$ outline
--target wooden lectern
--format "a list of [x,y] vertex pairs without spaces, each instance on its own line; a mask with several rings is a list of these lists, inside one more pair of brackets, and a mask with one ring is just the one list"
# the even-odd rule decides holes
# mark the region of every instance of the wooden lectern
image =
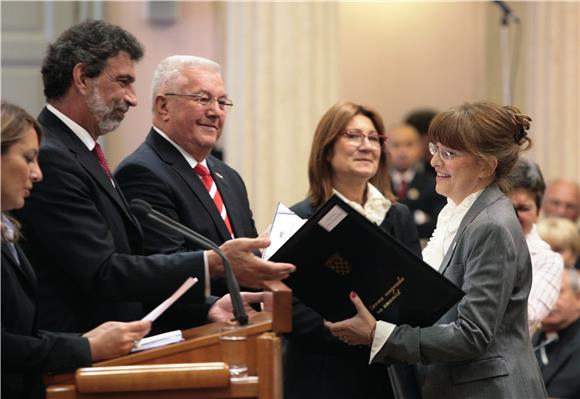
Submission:
[[221,360],[219,328],[223,323],[214,323],[182,331],[186,341],[97,363],[92,367],[78,369],[75,373],[46,376],[47,399],[118,399],[155,398],[172,399],[249,398],[272,399],[283,397],[282,376],[282,355],[280,334],[291,330],[291,290],[279,281],[264,282],[264,310],[251,318],[250,324],[242,328],[247,336],[246,347],[249,378],[230,379],[228,365]]

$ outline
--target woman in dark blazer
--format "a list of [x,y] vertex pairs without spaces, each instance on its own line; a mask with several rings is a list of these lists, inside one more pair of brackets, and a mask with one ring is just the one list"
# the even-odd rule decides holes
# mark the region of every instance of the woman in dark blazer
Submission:
[[[521,149],[530,144],[526,133],[531,119],[513,107],[481,102],[462,104],[436,116],[429,129],[431,164],[436,170],[436,191],[448,198],[448,202],[439,215],[435,231],[423,253],[424,260],[465,292],[465,296],[432,326],[421,328],[376,321],[355,294],[350,297],[359,313],[353,318],[335,323],[326,323],[334,335],[353,345],[371,345],[370,361],[389,364],[399,362],[416,365],[416,385],[421,391],[422,398],[545,398],[546,394],[530,342],[527,323],[527,302],[532,280],[531,261],[523,234],[511,202],[504,194],[509,187],[508,177]],[[401,391],[399,397],[406,397],[406,391]]]
[[[377,112],[367,107],[349,102],[340,102],[329,109],[319,122],[313,141],[308,169],[310,185],[308,198],[292,207],[293,211],[302,218],[309,218],[331,195],[336,194],[373,222],[398,239],[420,257],[420,245],[417,231],[407,206],[395,203],[390,187],[386,156],[383,145],[385,140],[383,121]],[[287,335],[284,364],[284,375],[285,399],[385,398],[392,396],[386,365],[368,365],[369,347],[350,347],[334,337],[324,325],[323,317],[296,298],[293,304],[293,332]]]
[[2,315],[1,320],[2,398],[44,398],[44,389],[41,378],[44,372],[73,370],[78,367],[89,366],[92,362],[122,355],[128,352],[135,341],[140,339],[149,331],[150,321],[140,321],[129,323],[108,322],[83,335],[53,333],[38,330],[36,326],[37,310],[37,280],[33,269],[18,244],[19,229],[17,221],[8,215],[8,211],[22,208],[26,197],[30,194],[33,184],[41,180],[42,176],[37,160],[41,130],[35,120],[22,109],[3,101],[1,113],[1,260]]

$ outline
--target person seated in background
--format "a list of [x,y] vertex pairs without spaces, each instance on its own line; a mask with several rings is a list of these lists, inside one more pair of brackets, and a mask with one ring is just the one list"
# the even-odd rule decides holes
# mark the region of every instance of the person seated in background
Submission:
[[394,191],[397,195],[398,201],[408,206],[418,230],[419,237],[426,240],[431,237],[440,211],[446,203],[446,198],[435,192],[435,171],[430,165],[426,168],[423,162],[422,140],[417,130],[412,125],[402,124],[388,131],[388,139],[385,144],[389,156],[390,170],[390,175]]
[[[407,206],[396,202],[390,190],[387,159],[383,145],[385,140],[383,120],[375,109],[350,102],[339,102],[330,108],[322,117],[315,131],[308,166],[309,188],[308,197],[291,208],[298,216],[307,219],[334,193],[385,231],[391,234],[420,257],[420,246],[417,231]],[[288,335],[284,364],[284,377],[285,399],[388,398],[392,395],[385,365],[368,365],[369,349],[362,347],[352,348],[336,339],[324,325],[323,316],[296,299],[293,305],[293,331]]]
[[532,340],[536,356],[548,394],[550,398],[573,399],[580,398],[580,277],[576,269],[566,269],[563,274],[560,293],[556,304],[546,319],[542,320],[542,330],[536,333]]
[[[392,364],[401,363],[415,365],[417,370],[416,384],[423,399],[504,398],[544,398],[546,393],[530,342],[527,323],[527,301],[532,282],[532,269],[527,245],[510,200],[505,195],[509,188],[509,175],[521,151],[529,146],[531,141],[527,135],[531,119],[514,107],[484,102],[471,102],[455,107],[436,116],[429,127],[430,148],[433,155],[431,162],[437,173],[436,191],[448,198],[448,203],[440,213],[435,231],[423,253],[424,260],[465,292],[465,296],[431,327],[415,327],[376,321],[355,292],[349,296],[358,312],[355,317],[334,323],[325,322],[333,334],[351,345],[367,345],[371,347],[370,362]],[[398,397],[408,398],[407,392],[397,392]]]
[[417,109],[410,112],[404,119],[404,123],[413,126],[419,133],[421,138],[423,151],[421,152],[425,170],[431,169],[430,161],[432,156],[429,150],[428,129],[431,122],[438,112],[432,109],[424,108],[426,109]]
[[509,195],[524,233],[532,261],[532,285],[528,300],[528,325],[531,333],[538,328],[540,323],[548,314],[557,299],[560,289],[561,277],[563,269],[563,261],[561,256],[550,249],[550,245],[541,239],[538,233],[536,225],[541,207],[545,184],[541,171],[535,163],[525,158],[520,158],[514,167],[510,176],[511,191]]
[[574,268],[579,269],[580,261],[580,233],[577,226],[568,219],[555,217],[542,218],[538,223],[538,232],[541,238],[549,244],[552,250],[559,253],[562,257],[566,268]]
[[2,276],[1,281],[2,294],[1,330],[2,398],[44,398],[42,374],[49,371],[55,372],[73,370],[79,367],[88,366],[93,362],[115,357],[128,353],[134,343],[148,333],[151,325],[150,321],[120,322],[107,322],[82,335],[58,333],[40,330],[37,326],[37,296],[38,288],[35,272],[18,243],[20,233],[18,222],[7,213],[22,207],[34,184],[43,178],[37,160],[42,129],[33,118],[18,106],[2,101],[1,110],[1,257]]
[[568,219],[574,223],[577,223],[580,215],[580,185],[576,182],[560,179],[551,182],[548,186],[546,190],[544,203],[542,208],[543,216],[548,217],[562,217]]

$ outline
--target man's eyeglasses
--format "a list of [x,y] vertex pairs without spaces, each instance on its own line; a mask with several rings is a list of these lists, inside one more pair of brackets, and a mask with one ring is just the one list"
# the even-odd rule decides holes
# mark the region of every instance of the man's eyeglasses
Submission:
[[437,144],[430,142],[429,144],[428,142],[429,151],[432,156],[438,155],[441,160],[445,161],[449,161],[457,157],[458,153],[455,152],[450,150],[444,150],[440,148]]
[[375,132],[365,133],[359,129],[345,129],[341,134],[349,143],[353,145],[360,146],[364,142],[365,138],[368,139],[369,143],[374,146],[380,147],[388,137],[385,135],[379,134]]
[[232,100],[226,97],[216,98],[206,92],[200,92],[198,93],[191,94],[171,93],[165,93],[166,96],[181,96],[188,97],[192,99],[203,107],[208,107],[212,106],[216,101],[220,109],[228,113],[234,105]]

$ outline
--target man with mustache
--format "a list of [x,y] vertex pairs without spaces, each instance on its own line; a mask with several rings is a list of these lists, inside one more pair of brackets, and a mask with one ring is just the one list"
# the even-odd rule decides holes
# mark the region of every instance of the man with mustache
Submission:
[[[24,246],[39,278],[40,327],[58,331],[86,331],[107,320],[135,320],[144,316],[144,303],[158,303],[167,297],[189,276],[195,276],[200,280],[182,299],[188,311],[180,321],[180,329],[208,320],[222,320],[231,317],[229,297],[216,301],[208,298],[211,278],[223,276],[223,265],[214,251],[144,255],[142,229],[130,211],[126,200],[110,172],[97,139],[117,128],[130,107],[138,105],[133,85],[135,78],[134,63],[143,57],[143,48],[132,35],[121,28],[102,21],[86,21],[67,30],[49,47],[42,69],[45,95],[48,103],[38,118],[46,133],[38,159],[45,179],[37,185],[24,210],[19,213],[25,238]],[[251,252],[268,244],[267,240],[232,240],[221,247],[229,258],[236,274],[242,274],[251,285],[259,285],[262,280],[283,278],[293,269],[293,265],[266,263],[255,257]],[[258,295],[249,295],[251,301],[259,300]]]
[[[150,202],[154,208],[205,236],[218,244],[229,242],[233,237],[256,237],[257,235],[245,185],[237,172],[210,154],[216,142],[221,135],[227,113],[234,105],[228,97],[221,74],[220,65],[208,59],[193,56],[175,55],[165,59],[159,64],[154,73],[152,85],[152,127],[144,143],[121,163],[114,176],[128,199],[140,198]],[[142,220],[145,236],[145,249],[148,253],[193,250],[199,249],[196,245],[179,235],[159,231],[150,221]],[[221,295],[226,291],[223,279],[212,279],[212,294]]]

